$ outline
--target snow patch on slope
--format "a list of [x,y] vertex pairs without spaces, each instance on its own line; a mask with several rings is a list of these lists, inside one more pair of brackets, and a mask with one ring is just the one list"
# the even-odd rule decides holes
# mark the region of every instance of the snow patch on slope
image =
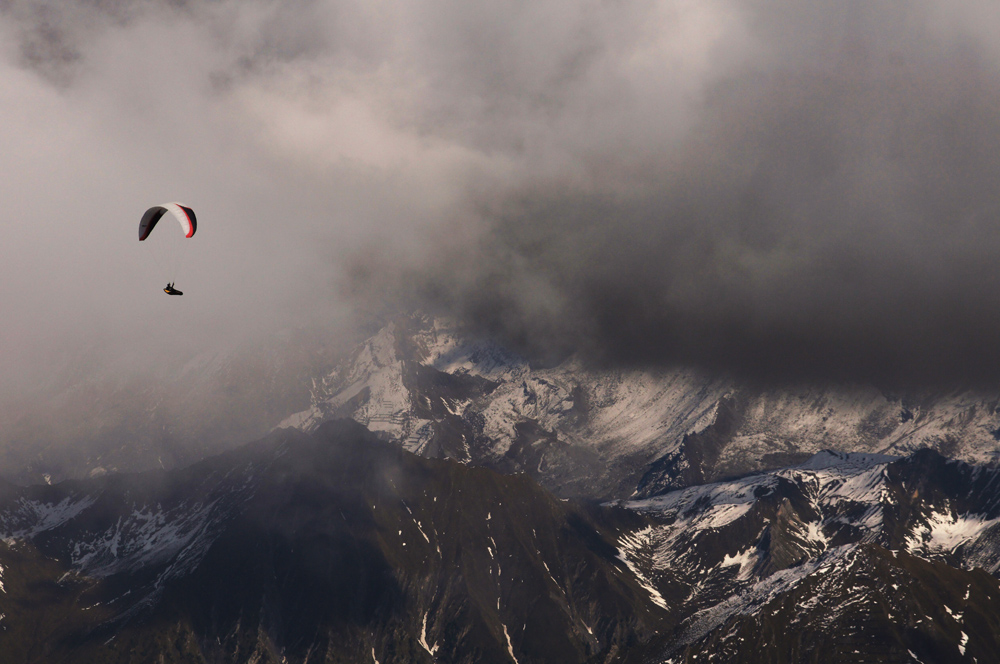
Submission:
[[507,628],[505,624],[501,623],[501,624],[506,642],[508,653],[514,663],[515,664],[519,664],[517,659],[514,653],[511,641],[508,632]]
[[13,509],[0,515],[0,526],[5,540],[31,538],[41,533],[58,527],[73,519],[96,502],[96,496],[74,496],[65,496],[58,504],[20,498]]
[[656,588],[644,574],[634,560],[650,547],[650,536],[652,532],[652,526],[636,532],[626,534],[619,538],[617,558],[623,562],[635,577],[640,586],[646,590],[654,603],[664,609],[668,608],[665,600]]
[[821,556],[796,567],[778,571],[764,579],[758,581],[738,594],[732,596],[719,603],[698,612],[692,617],[681,639],[685,643],[696,641],[723,623],[732,615],[750,613],[766,604],[770,601],[794,588],[805,579],[819,571],[827,571],[833,567],[846,565],[848,556],[854,549],[855,544],[836,548]]
[[218,500],[207,505],[185,503],[172,510],[166,511],[145,506],[136,507],[129,516],[119,520],[112,528],[75,543],[71,551],[71,561],[74,568],[89,576],[103,577],[112,575],[120,571],[140,569],[167,562],[186,549],[195,547],[199,550],[196,555],[188,556],[187,564],[173,570],[172,576],[177,576],[194,567],[207,549],[211,535],[209,527],[216,513]]
[[423,617],[421,632],[419,639],[419,643],[424,649],[429,654],[433,657],[438,649],[438,644],[428,645],[426,635],[427,613],[425,613]]
[[435,319],[428,330],[422,331],[414,335],[414,341],[422,351],[419,361],[424,364],[446,373],[475,375],[494,382],[509,382],[529,372],[530,368],[526,360],[489,339],[467,339],[458,332],[454,325],[442,319]]
[[981,515],[960,515],[952,513],[944,513],[935,511],[928,515],[925,523],[918,524],[906,538],[906,549],[914,555],[948,553],[953,552],[961,545],[978,538],[989,528],[1000,522],[1000,518],[988,519]]

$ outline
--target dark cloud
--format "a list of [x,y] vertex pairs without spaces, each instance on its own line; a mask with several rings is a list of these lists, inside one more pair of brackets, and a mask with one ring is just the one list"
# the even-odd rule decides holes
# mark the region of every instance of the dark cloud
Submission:
[[[622,139],[606,146],[599,132],[568,135],[544,157],[573,164],[552,170],[526,157],[522,175],[475,197],[475,212],[454,224],[476,228],[472,242],[435,241],[439,249],[426,260],[353,284],[367,298],[398,276],[406,299],[454,312],[539,354],[552,356],[577,351],[599,361],[635,365],[691,363],[758,378],[917,383],[996,384],[1000,371],[1000,74],[995,43],[975,35],[973,23],[936,28],[933,4],[822,3],[809,9],[732,4],[743,11],[747,60],[733,63],[723,44],[710,67],[696,78],[705,85],[695,100],[678,104],[682,125],[666,132],[647,112],[641,89],[618,105],[623,126],[607,126]],[[955,11],[968,19],[978,6],[966,4]],[[580,111],[567,102],[563,115]],[[676,123],[667,113],[661,124]]]
[[[997,332],[997,183],[1000,11],[980,0],[893,3],[646,0],[509,2],[304,0],[56,1],[0,0],[0,221],[6,230],[0,250],[0,346],[19,350],[0,356],[1,392],[17,393],[77,357],[95,355],[103,367],[134,367],[153,355],[149,370],[301,323],[349,321],[356,311],[403,304],[452,311],[551,356],[577,350],[599,360],[637,364],[691,362],[761,376],[991,380],[1000,366],[992,341]],[[146,206],[171,199],[195,206],[203,223],[186,262],[183,308],[158,293],[165,280],[134,240],[134,227]]]

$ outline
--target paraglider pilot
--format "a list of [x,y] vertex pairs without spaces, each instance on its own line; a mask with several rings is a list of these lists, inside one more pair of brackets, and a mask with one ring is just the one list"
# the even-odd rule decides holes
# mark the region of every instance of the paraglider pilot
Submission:
[[[179,221],[185,237],[190,238],[195,234],[197,226],[197,220],[193,209],[175,202],[151,207],[146,211],[141,220],[138,231],[139,241],[145,241],[163,215],[169,213]],[[174,283],[170,281],[163,290],[169,295],[184,295],[181,291],[174,288]]]

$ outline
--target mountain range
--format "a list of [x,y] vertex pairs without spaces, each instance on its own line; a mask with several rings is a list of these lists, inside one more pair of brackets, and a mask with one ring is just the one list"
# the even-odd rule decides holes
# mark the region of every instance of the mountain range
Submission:
[[[544,365],[446,321],[418,315],[395,319],[338,362],[276,370],[282,384],[307,383],[284,402],[274,399],[253,426],[271,421],[272,431],[251,444],[224,443],[225,451],[191,463],[150,464],[141,440],[130,457],[140,473],[111,468],[60,481],[0,483],[0,647],[3,662],[203,662],[207,663],[430,662],[1000,662],[1000,493],[996,401],[975,391],[897,395],[864,386],[754,386],[688,369],[629,370],[594,367],[575,357]],[[212,385],[194,369],[187,384]],[[270,388],[247,385],[247,395]]]
[[[257,443],[177,471],[122,475],[23,488],[5,486],[0,512],[2,577],[0,650],[8,662],[199,661],[203,662],[450,661],[586,661],[612,658],[648,641],[672,619],[617,557],[614,544],[621,510],[586,509],[557,500],[524,475],[508,476],[447,461],[422,459],[375,437],[358,424],[346,420],[326,424],[310,435],[284,431]],[[628,512],[628,523],[643,519]]]
[[351,420],[325,422],[310,434],[288,430],[181,470],[114,475],[25,488],[6,484],[0,493],[0,614],[0,651],[8,662],[442,662],[919,661],[923,662],[996,661],[1000,649],[1000,471],[949,460],[928,449],[902,459],[868,455],[822,453],[795,467],[670,492],[653,498],[600,504],[558,500],[524,473],[509,475],[448,460],[425,459],[386,442]]
[[487,337],[477,336],[448,321],[417,315],[394,320],[361,345],[313,387],[310,407],[285,419],[280,425],[309,430],[328,418],[349,417],[419,455],[452,458],[509,472],[526,472],[561,497],[620,498],[649,495],[670,489],[796,464],[825,449],[872,454],[905,455],[928,446],[949,457],[976,463],[993,463],[1000,453],[1000,394],[961,390],[892,394],[871,386],[817,385],[760,386],[692,369],[627,370],[595,368],[572,356],[553,366],[537,366]]

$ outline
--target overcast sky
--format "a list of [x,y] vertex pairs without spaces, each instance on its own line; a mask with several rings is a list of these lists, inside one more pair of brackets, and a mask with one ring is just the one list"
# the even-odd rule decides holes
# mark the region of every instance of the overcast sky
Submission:
[[[598,360],[639,364],[684,362],[766,377],[995,382],[1000,363],[1000,11],[992,1],[904,2],[705,0],[470,2],[466,0],[198,0],[173,2],[0,0],[0,368],[5,392],[18,390],[82,353],[218,349],[287,326],[319,320],[335,329],[355,311],[393,302],[454,312],[542,352],[580,351]],[[137,241],[137,222],[148,205],[177,200],[197,210],[200,230],[193,240],[163,244],[167,263]],[[170,278],[187,294],[173,299],[159,291]],[[179,228],[163,225],[151,241]]]

